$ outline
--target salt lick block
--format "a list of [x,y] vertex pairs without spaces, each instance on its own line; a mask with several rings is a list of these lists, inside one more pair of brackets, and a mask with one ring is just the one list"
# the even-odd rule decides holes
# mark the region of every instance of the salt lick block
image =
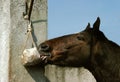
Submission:
[[26,49],[24,50],[22,55],[21,56],[21,60],[23,65],[26,66],[32,66],[37,64],[41,62],[43,60],[40,59],[40,55],[36,47],[28,49]]

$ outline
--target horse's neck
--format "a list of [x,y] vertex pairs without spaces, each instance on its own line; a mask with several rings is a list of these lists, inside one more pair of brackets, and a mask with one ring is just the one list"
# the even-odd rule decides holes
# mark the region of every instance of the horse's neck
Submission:
[[[100,82],[110,82],[108,81],[104,81],[107,79],[112,78],[110,79],[114,78],[119,80],[120,82],[120,47],[114,43],[110,41],[111,42],[100,43],[96,46],[95,47],[93,50],[93,55],[92,53],[91,62],[90,60],[91,64],[89,68],[88,66],[89,71],[90,69],[91,71],[95,77],[96,79],[101,80],[99,79],[104,80]],[[95,49],[97,50],[94,50]]]
[[[116,58],[120,58],[120,46],[115,43],[111,41],[110,41],[105,45],[104,46],[108,47],[108,50],[105,52],[108,52],[113,56]],[[120,63],[120,62],[119,61],[119,63]]]

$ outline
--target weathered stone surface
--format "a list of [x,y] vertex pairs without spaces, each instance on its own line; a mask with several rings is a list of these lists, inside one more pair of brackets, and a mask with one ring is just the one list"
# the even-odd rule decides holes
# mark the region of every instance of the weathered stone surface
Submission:
[[1,19],[0,24],[0,82],[8,82],[8,77],[9,67],[8,69],[9,63],[9,41],[10,27],[10,4],[9,6],[10,2],[9,0],[1,0],[0,3],[0,21]]
[[[11,0],[10,5],[11,22],[11,26],[10,43],[10,69],[9,76],[10,82],[48,82],[45,76],[44,75],[44,68],[42,68],[39,66],[30,67],[26,68],[22,65],[20,56],[21,56],[24,49],[25,42],[27,38],[26,31],[27,33],[27,29],[28,21],[23,19],[23,15],[22,15],[25,10],[25,3],[24,5],[25,0]],[[36,44],[40,44],[42,41],[46,40],[47,32],[47,0],[35,0],[31,18],[33,26],[33,36],[36,43]],[[32,40],[30,38],[27,43],[27,48],[31,48],[32,44]]]
[[46,69],[46,73],[45,74],[48,78],[50,81],[51,82],[96,82],[96,81],[91,73],[86,69],[82,67],[81,68],[67,67],[61,67],[53,65],[47,65],[45,69]]

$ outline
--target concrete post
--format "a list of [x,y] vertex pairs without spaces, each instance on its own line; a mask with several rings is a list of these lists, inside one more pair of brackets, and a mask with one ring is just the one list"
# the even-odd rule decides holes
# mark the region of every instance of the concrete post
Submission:
[[9,41],[10,27],[10,0],[1,0],[0,3],[0,21],[1,19],[0,24],[0,82],[8,82],[8,77],[9,67],[8,69],[9,65],[9,51],[10,47],[9,49],[10,45],[9,47]]
[[78,68],[70,67],[61,67],[53,65],[47,65],[45,68],[45,72],[46,70],[45,74],[48,78],[50,81],[51,82],[96,82],[96,81],[91,73],[86,69],[82,67]]
[[[25,0],[10,0],[10,16],[11,22],[10,31],[11,29],[10,38],[10,42],[9,40],[10,46],[10,57],[9,74],[9,82],[48,82],[47,78],[44,75],[44,68],[43,68],[39,66],[30,67],[26,68],[21,64],[21,60],[20,57],[22,54],[27,36],[26,34],[27,30],[28,21],[24,20],[23,17],[23,12],[25,12]],[[46,40],[47,36],[47,0],[34,0],[34,5],[32,13],[32,18],[31,18],[33,25],[33,36],[36,43],[39,44],[43,41]],[[28,41],[27,48],[31,48],[32,44],[32,40],[29,39]],[[27,0],[29,1],[31,0]]]

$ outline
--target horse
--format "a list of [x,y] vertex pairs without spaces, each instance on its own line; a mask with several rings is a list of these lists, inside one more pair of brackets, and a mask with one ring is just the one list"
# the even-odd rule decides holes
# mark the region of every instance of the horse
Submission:
[[44,42],[39,45],[38,49],[44,64],[52,64],[61,66],[74,67],[82,67],[82,66],[89,70],[94,76],[97,82],[120,82],[120,46],[115,43],[107,38],[102,31],[99,30],[100,26],[100,19],[99,16],[95,22],[94,22],[93,27],[91,27],[89,22],[85,29],[86,30],[80,31],[82,32],[66,35],[56,38],[44,41]]

